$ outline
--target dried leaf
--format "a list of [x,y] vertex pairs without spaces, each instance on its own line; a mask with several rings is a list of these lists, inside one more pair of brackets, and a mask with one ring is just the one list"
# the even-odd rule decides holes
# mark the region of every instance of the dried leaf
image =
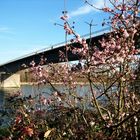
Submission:
[[47,138],[53,129],[49,130],[47,130],[44,135],[45,138]]

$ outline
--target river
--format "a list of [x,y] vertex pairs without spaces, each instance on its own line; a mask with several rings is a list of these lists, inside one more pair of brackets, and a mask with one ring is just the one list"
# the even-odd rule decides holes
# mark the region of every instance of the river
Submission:
[[[24,84],[26,85],[23,85],[19,88],[14,88],[0,89],[0,126],[2,126],[8,123],[10,123],[9,120],[11,119],[4,117],[6,116],[2,117],[5,110],[6,98],[7,98],[13,95],[18,93],[22,93],[22,96],[25,97],[29,97],[30,94],[32,97],[40,94],[41,95],[45,96],[46,98],[51,95],[54,91],[54,90],[51,86],[47,85],[42,86],[30,85]],[[88,85],[77,85],[75,91],[76,93],[80,93],[80,96],[88,95],[89,96],[88,92],[89,93],[88,89],[89,91]],[[66,86],[59,85],[57,84],[58,85],[54,85],[57,90],[63,93],[68,93],[68,90]]]
[[[6,117],[2,118],[1,116],[3,109],[4,111],[4,106],[6,102],[6,98],[13,95],[17,93],[22,93],[22,96],[25,97],[29,97],[30,94],[32,97],[38,95],[42,95],[46,97],[46,98],[51,95],[54,91],[54,90],[50,85],[38,86],[34,85],[30,85],[24,84],[26,85],[23,85],[19,88],[15,88],[1,89],[0,92],[0,126],[4,125],[2,124],[7,124],[7,123],[9,120],[9,118],[4,118]],[[90,90],[89,85],[76,85],[75,91],[76,95],[80,96],[81,97],[85,97],[86,101],[86,104],[89,108],[90,102],[88,101],[91,101],[91,94]],[[68,93],[68,90],[66,86],[62,85],[55,84],[57,85],[54,85],[57,90],[63,93]]]
[[[12,95],[17,93],[19,90],[21,94],[22,92],[22,95],[28,97],[30,95],[34,96],[40,94],[45,96],[46,97],[53,93],[54,91],[54,90],[51,86],[47,85],[42,86],[30,85],[25,85],[27,84],[23,85],[19,88],[14,88],[0,89],[0,107],[2,107],[3,106],[5,102],[5,98],[6,98]],[[81,96],[86,95],[90,94],[89,93],[88,89],[89,91],[88,85],[77,85],[76,88],[76,92],[81,94],[79,95]],[[60,91],[64,93],[68,92],[68,90],[65,86],[59,85],[55,85],[55,88]]]

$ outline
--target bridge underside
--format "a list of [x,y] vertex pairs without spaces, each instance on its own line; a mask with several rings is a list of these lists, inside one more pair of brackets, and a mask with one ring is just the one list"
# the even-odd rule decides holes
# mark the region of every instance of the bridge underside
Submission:
[[[64,46],[60,46],[60,47],[44,51],[45,52],[38,53],[21,59],[11,62],[8,63],[0,66],[0,72],[11,73],[17,73],[15,72],[28,68],[26,67],[22,67],[23,63],[24,64],[29,67],[32,66],[29,64],[33,61],[37,64],[39,64],[42,57],[43,55],[43,58],[46,58],[46,63],[44,64],[53,63],[58,63],[62,62],[60,60],[60,51],[64,52],[65,54],[66,50],[66,47]],[[79,60],[80,55],[79,57],[78,55],[71,53],[73,52],[69,51],[67,52],[68,60],[68,61],[72,61]],[[101,36],[93,37],[92,39],[92,43],[98,43],[98,40],[102,38],[105,35],[99,35]],[[72,46],[75,47],[81,47],[80,44],[76,43],[73,43]],[[89,39],[87,39],[87,42],[89,42]]]

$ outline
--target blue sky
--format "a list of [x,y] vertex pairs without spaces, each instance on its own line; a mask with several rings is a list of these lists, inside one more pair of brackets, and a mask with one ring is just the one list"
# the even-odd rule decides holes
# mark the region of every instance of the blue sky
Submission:
[[[54,23],[58,23],[63,24],[60,18],[64,9],[64,0],[0,0],[0,64],[4,63],[12,59],[14,59],[24,55],[24,54],[28,54],[44,48],[50,47],[52,45],[61,42],[65,40],[64,36],[64,32],[63,28],[59,26],[55,26]],[[89,22],[93,19],[93,24],[97,24],[97,26],[93,26],[92,31],[95,31],[103,28],[101,26],[103,19],[108,16],[100,12],[85,4],[83,0],[65,0],[66,4],[66,9],[70,17],[69,21],[71,22],[75,21],[75,28],[76,32],[82,35],[89,33],[89,26],[84,22]],[[89,0],[98,7],[103,7],[103,0]]]

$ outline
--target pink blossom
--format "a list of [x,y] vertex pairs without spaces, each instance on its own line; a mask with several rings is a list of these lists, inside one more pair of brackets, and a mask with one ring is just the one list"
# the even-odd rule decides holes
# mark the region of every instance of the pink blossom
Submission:
[[125,30],[124,29],[123,36],[126,38],[130,37],[129,36],[128,32]]
[[111,12],[111,9],[108,7],[106,7],[102,9],[104,12]]
[[47,103],[47,99],[43,96],[40,97],[40,102],[44,105],[48,104]]
[[119,46],[118,44],[116,47],[116,50],[120,50],[121,48],[120,44]]
[[35,62],[33,61],[29,64],[33,67],[35,66]]
[[64,15],[60,17],[60,19],[65,20],[69,19],[68,18],[68,16],[66,15]]

